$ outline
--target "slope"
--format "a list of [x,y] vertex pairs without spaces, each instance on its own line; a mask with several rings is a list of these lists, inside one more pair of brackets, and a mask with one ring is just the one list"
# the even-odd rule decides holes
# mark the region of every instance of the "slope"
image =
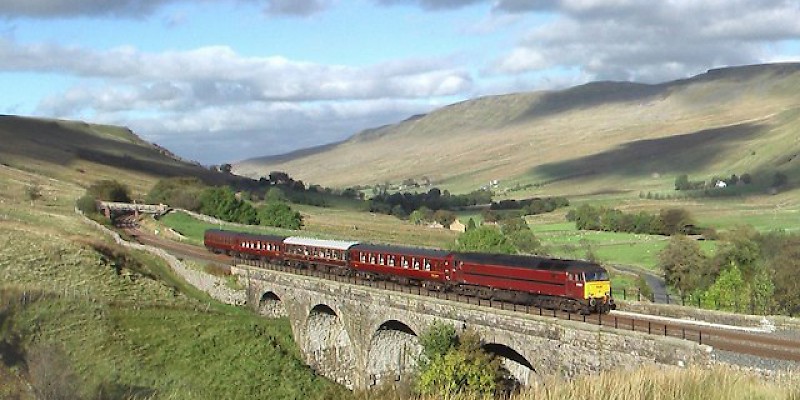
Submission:
[[39,119],[5,115],[0,117],[0,163],[16,168],[85,186],[99,179],[116,179],[125,183],[135,191],[141,193],[149,189],[158,178],[174,176],[194,176],[210,183],[221,183],[234,177],[212,172],[198,164],[179,159],[167,150],[142,140],[127,128],[71,121]]
[[256,177],[280,169],[303,181],[341,187],[358,184],[372,184],[427,176],[440,186],[459,191],[475,189],[496,178],[507,185],[526,184],[549,185],[557,192],[591,192],[608,186],[608,182],[621,189],[642,190],[649,186],[662,187],[673,179],[676,172],[706,175],[781,170],[795,177],[800,176],[798,161],[792,157],[800,152],[796,131],[800,103],[800,64],[772,64],[718,69],[689,79],[652,85],[623,82],[596,82],[560,91],[525,93],[486,97],[455,104],[399,123],[360,133],[344,142],[290,157],[247,160],[233,167],[236,173]]

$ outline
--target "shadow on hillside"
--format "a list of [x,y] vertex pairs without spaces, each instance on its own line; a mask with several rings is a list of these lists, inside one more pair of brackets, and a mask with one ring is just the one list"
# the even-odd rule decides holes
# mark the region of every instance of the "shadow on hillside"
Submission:
[[75,127],[57,122],[12,116],[0,116],[0,138],[4,143],[0,155],[4,154],[46,162],[68,167],[77,160],[83,160],[131,171],[163,177],[180,176],[195,176],[208,183],[222,183],[230,178],[208,170],[200,166],[181,162],[172,158],[162,150],[153,146],[122,141],[91,134]]
[[515,122],[519,122],[534,118],[545,117],[570,111],[617,103],[632,102],[648,102],[655,98],[665,96],[667,86],[661,85],[654,85],[626,82],[606,82],[589,83],[564,90],[545,93],[536,101]]
[[727,150],[756,135],[764,128],[762,125],[746,123],[663,138],[634,141],[605,152],[561,162],[540,165],[532,169],[530,173],[545,177],[548,183],[563,180],[594,175],[638,176],[656,173],[686,173],[706,167],[717,161]]

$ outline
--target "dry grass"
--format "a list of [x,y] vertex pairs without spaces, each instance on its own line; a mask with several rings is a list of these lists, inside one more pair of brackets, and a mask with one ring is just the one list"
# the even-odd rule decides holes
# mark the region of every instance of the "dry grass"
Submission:
[[637,400],[641,399],[662,400],[683,400],[694,399],[717,400],[758,399],[800,399],[800,375],[791,375],[779,380],[770,381],[725,367],[717,367],[709,370],[696,368],[682,369],[668,369],[649,367],[633,371],[618,371],[603,373],[595,377],[583,377],[571,382],[553,378],[545,380],[535,387],[526,390],[514,398],[517,400],[582,399]]

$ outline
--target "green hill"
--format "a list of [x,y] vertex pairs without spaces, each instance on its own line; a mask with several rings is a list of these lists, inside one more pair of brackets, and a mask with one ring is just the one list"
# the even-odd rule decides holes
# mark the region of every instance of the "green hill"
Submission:
[[195,176],[209,183],[220,183],[237,178],[231,176],[210,171],[196,163],[180,159],[166,149],[144,141],[127,128],[114,126],[91,124],[76,121],[52,120],[3,115],[0,120],[0,164],[85,186],[101,179],[116,179],[125,183],[139,193],[146,192],[159,178],[175,176]]
[[700,178],[746,173],[757,174],[787,173],[794,183],[800,178],[800,134],[800,64],[772,64],[719,69],[688,79],[652,85],[623,82],[595,82],[559,91],[525,93],[486,97],[455,104],[391,125],[362,132],[341,143],[288,155],[248,160],[234,166],[235,172],[255,178],[279,169],[307,182],[340,187],[428,177],[438,186],[459,192],[474,189],[498,179],[503,188],[530,185],[545,185],[550,193],[583,194],[612,189],[625,191],[662,190],[671,186],[677,174],[685,173]]

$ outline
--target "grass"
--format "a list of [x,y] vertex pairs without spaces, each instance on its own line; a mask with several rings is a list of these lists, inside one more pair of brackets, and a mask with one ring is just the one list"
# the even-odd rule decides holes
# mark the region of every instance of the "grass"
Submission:
[[27,340],[25,346],[29,351],[44,343],[59,343],[65,350],[66,365],[76,373],[81,383],[80,398],[90,397],[104,387],[112,386],[139,393],[153,393],[158,398],[340,398],[346,396],[347,391],[321,377],[317,377],[301,361],[299,350],[291,338],[291,330],[286,319],[268,320],[244,313],[203,312],[178,306],[166,307],[142,304],[136,307],[116,307],[78,297],[61,297],[16,307],[13,320],[19,334]]
[[[0,335],[0,398],[34,398],[33,390],[44,387],[33,372],[42,369],[65,379],[50,379],[51,385],[73,383],[59,388],[67,398],[123,398],[127,395],[161,398],[349,398],[349,391],[315,374],[302,362],[287,320],[268,320],[242,309],[216,302],[175,275],[164,262],[147,253],[127,250],[116,245],[73,212],[73,201],[83,192],[79,186],[56,179],[47,179],[30,172],[0,166]],[[24,196],[25,188],[32,179],[44,183],[44,198],[32,204]]]
[[513,397],[517,400],[535,399],[539,400],[604,399],[629,400],[640,399],[667,400],[694,400],[797,399],[800,395],[800,377],[795,374],[776,381],[768,381],[760,380],[750,375],[723,367],[708,369],[692,368],[688,369],[645,367],[634,371],[622,370],[601,373],[599,376],[580,377],[572,381],[566,381],[556,378],[548,378],[535,387],[525,390],[520,395]]

